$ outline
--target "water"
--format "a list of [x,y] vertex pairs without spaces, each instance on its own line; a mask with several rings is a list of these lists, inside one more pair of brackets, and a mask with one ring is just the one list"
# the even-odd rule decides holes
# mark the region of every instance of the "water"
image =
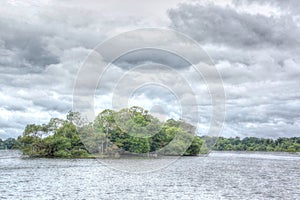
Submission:
[[[155,172],[134,174],[113,170],[101,164],[98,160],[88,159],[23,159],[18,151],[0,151],[0,199],[98,199],[300,199],[300,154],[268,153],[237,153],[215,152],[206,157],[185,157],[181,158],[169,166]],[[146,161],[139,159],[122,160],[123,163],[137,163]]]

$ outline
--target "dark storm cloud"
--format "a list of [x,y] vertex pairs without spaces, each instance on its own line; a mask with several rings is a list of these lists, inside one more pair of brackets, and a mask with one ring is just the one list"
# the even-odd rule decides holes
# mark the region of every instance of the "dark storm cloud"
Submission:
[[56,111],[62,113],[66,113],[71,110],[72,105],[71,104],[71,99],[67,100],[51,98],[47,97],[40,97],[40,98],[32,100],[34,106],[37,106],[42,108],[42,110],[49,111]]
[[[20,23],[17,21],[5,19],[1,18],[0,21],[0,30],[6,30],[0,33],[0,40],[2,40],[2,50],[3,54],[0,60],[0,64],[4,69],[11,70],[8,68],[14,67],[18,69],[12,73],[34,73],[42,71],[47,65],[59,63],[59,57],[55,55],[45,48],[47,44],[43,43],[42,38],[46,36],[44,32],[30,28],[30,26]],[[11,62],[7,62],[7,57],[8,55],[3,52],[9,53],[10,51],[12,57]]]
[[22,112],[26,111],[26,107],[19,105],[6,105],[4,106],[3,106],[6,110],[11,111],[22,111]]
[[178,55],[177,55],[173,53],[162,50],[156,49],[143,49],[135,51],[134,51],[122,56],[114,62],[112,63],[123,68],[128,69],[143,64],[151,62],[156,63],[162,64],[173,68],[178,69],[190,66],[190,63],[189,63]]
[[176,9],[169,11],[169,16],[172,22],[172,27],[189,35],[196,39],[202,43],[210,43],[229,46],[246,49],[275,47],[278,48],[287,48],[298,47],[300,40],[298,36],[300,32],[298,27],[291,16],[283,16],[279,18],[265,16],[260,14],[254,15],[246,13],[241,13],[234,9],[229,7],[223,7],[210,4],[205,6],[198,5],[183,4]]

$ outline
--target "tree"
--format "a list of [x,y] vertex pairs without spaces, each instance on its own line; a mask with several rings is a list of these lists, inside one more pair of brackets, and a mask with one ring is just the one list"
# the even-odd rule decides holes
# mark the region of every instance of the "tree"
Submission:
[[186,149],[185,155],[196,155],[200,154],[201,148],[203,144],[203,140],[199,138],[201,137],[196,136],[193,141],[192,143],[187,150]]

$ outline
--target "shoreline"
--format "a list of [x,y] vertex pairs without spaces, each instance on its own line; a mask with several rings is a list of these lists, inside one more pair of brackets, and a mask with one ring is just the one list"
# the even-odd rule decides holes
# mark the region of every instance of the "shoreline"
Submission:
[[150,156],[128,155],[129,154],[123,155],[118,156],[120,157],[106,156],[93,156],[91,153],[91,156],[85,157],[56,157],[38,156],[34,156],[22,155],[22,151],[18,149],[0,149],[0,151],[8,151],[6,152],[15,151],[20,152],[20,157],[23,159],[75,159],[153,159],[151,160],[160,159],[165,159],[177,157],[189,157],[193,158],[202,157],[208,157],[209,155],[226,154],[233,154],[240,155],[244,154],[249,155],[272,155],[283,156],[287,155],[294,156],[300,156],[300,152],[294,152],[274,151],[219,151],[213,150],[206,154],[190,155],[166,155]]

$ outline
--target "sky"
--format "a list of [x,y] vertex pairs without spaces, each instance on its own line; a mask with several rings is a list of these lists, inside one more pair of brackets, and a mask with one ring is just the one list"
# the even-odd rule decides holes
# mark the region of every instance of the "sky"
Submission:
[[[0,4],[0,138],[16,137],[21,135],[26,125],[47,123],[52,117],[64,117],[73,107],[73,96],[74,86],[78,73],[86,58],[98,44],[116,35],[139,28],[159,28],[175,30],[195,40],[209,56],[222,77],[226,99],[226,117],[220,135],[226,137],[285,137],[300,136],[300,27],[300,2],[296,0],[244,0],[190,1],[174,0],[166,1],[112,0],[108,1],[50,0],[39,1],[21,0],[2,0]],[[103,88],[95,98],[97,112],[111,106],[112,92],[111,84],[117,82],[121,75],[127,72],[129,67],[145,61],[151,56],[152,62],[159,61],[174,68],[178,73],[190,77],[194,75],[190,66],[172,56],[146,51],[142,51],[128,56],[111,67],[106,76]],[[134,93],[130,101],[131,105],[139,105],[151,110],[163,119],[178,116],[178,103],[176,97],[159,88],[145,86]],[[192,86],[199,89],[203,104],[199,105],[200,114],[199,133],[205,134],[208,129],[211,117],[211,107],[208,92],[200,82],[191,81]],[[171,41],[170,46],[179,44]]]

